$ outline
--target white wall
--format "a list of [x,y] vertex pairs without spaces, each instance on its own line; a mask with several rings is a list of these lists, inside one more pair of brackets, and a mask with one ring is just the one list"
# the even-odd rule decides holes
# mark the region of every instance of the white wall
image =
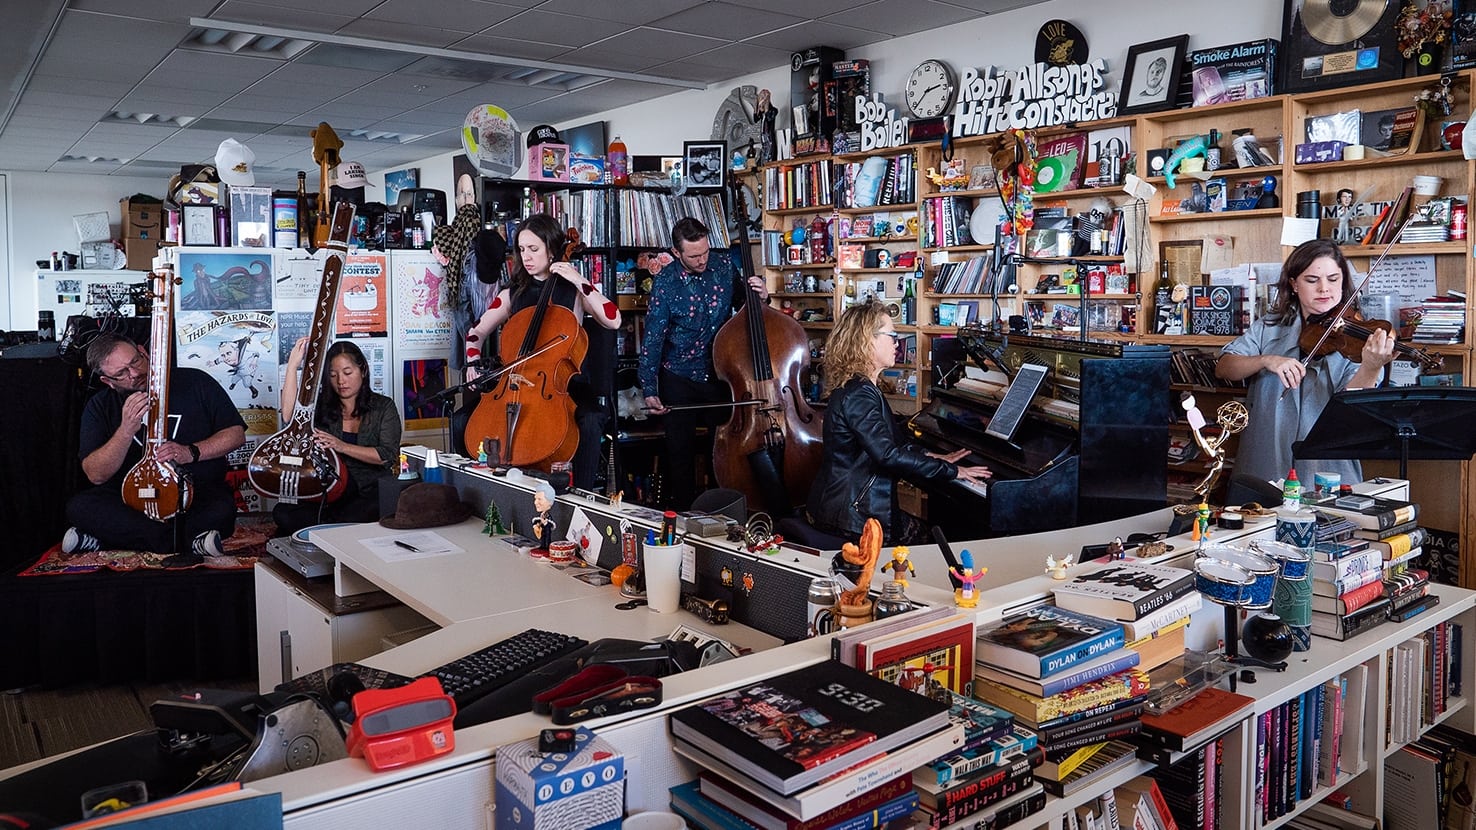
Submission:
[[10,250],[0,264],[8,271],[4,275],[8,291],[0,293],[0,328],[8,330],[28,330],[36,328],[37,300],[34,273],[37,260],[48,259],[52,251],[81,252],[72,220],[72,215],[106,211],[112,218],[111,230],[115,238],[119,235],[119,199],[141,193],[161,197],[168,181],[151,178],[8,172],[8,195],[7,209]]
[[[981,17],[968,22],[850,50],[847,57],[871,61],[873,90],[903,111],[901,92],[907,73],[924,58],[941,58],[955,68],[994,66],[1007,70],[1033,62],[1035,35],[1043,21],[1055,18],[1070,20],[1086,34],[1092,56],[1106,59],[1111,84],[1119,84],[1129,46],[1191,31],[1190,50],[1280,35],[1282,0],[1249,0],[1229,6],[1217,0],[1187,0],[1173,4],[1155,0],[1095,0],[1053,0],[1040,5]],[[29,277],[35,261],[55,250],[78,250],[70,219],[72,214],[108,209],[116,219],[118,198],[137,192],[161,193],[165,182],[111,177],[15,173],[10,182],[11,249],[3,264],[9,268],[10,299],[0,295],[0,328],[32,328],[35,324],[34,288]],[[679,155],[683,140],[708,139],[718,106],[734,87],[747,84],[770,89],[780,110],[780,127],[787,126],[789,69],[782,66],[712,85],[704,90],[689,90],[555,126],[560,128],[605,119],[609,136],[620,135],[633,155]],[[453,194],[452,160],[459,152],[439,154],[402,167],[420,167],[421,185]],[[368,199],[383,185],[383,170],[371,171]]]

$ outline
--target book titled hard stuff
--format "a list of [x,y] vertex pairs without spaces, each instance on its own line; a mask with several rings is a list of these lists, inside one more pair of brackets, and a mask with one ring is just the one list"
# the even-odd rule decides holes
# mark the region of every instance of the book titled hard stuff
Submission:
[[734,768],[778,793],[789,795],[832,774],[948,726],[949,706],[830,660],[757,682],[677,711],[670,716],[673,736],[725,761]]
[[1073,578],[1054,588],[1057,606],[1111,620],[1136,620],[1178,599],[1194,590],[1194,573],[1188,569],[1137,562],[1115,562],[1088,572],[1076,573]]
[[1032,678],[1046,678],[1119,648],[1124,644],[1124,632],[1121,625],[1113,621],[1048,605],[1039,605],[1007,618],[979,634],[975,660]]

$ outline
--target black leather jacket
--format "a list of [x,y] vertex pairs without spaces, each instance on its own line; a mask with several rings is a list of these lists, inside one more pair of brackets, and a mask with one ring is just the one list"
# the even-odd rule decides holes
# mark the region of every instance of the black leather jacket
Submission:
[[954,480],[957,468],[951,463],[927,455],[924,450],[906,442],[906,435],[896,425],[883,395],[874,383],[857,376],[832,392],[825,414],[823,433],[824,457],[811,489],[807,505],[810,521],[820,530],[854,537],[860,534],[867,517],[877,518],[889,543],[895,534],[894,517],[898,515],[895,481],[901,477],[919,483]]

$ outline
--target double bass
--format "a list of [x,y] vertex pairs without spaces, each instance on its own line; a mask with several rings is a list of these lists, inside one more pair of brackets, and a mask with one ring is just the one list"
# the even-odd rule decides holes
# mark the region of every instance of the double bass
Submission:
[[336,451],[315,442],[314,421],[324,356],[334,314],[348,237],[353,224],[355,209],[351,203],[340,202],[335,204],[318,297],[313,313],[307,349],[302,368],[295,407],[286,426],[256,447],[248,462],[248,480],[259,493],[289,504],[336,499],[346,491],[349,479],[345,462]]
[[[750,504],[762,504],[769,513],[785,517],[793,512],[792,492],[804,499],[822,461],[822,419],[803,397],[803,380],[809,361],[808,339],[803,327],[791,317],[767,305],[756,291],[749,287],[743,307],[720,329],[714,341],[713,359],[717,376],[730,386],[735,403],[733,414],[714,434],[713,465],[718,485],[743,492]],[[743,278],[754,272],[746,222],[747,210],[742,186],[733,181],[734,212],[740,219],[738,225]]]
[[[579,372],[588,349],[588,337],[574,312],[550,301],[560,277],[551,273],[543,282],[537,304],[514,313],[502,326],[498,354],[501,365],[495,386],[483,395],[468,420],[462,437],[469,451],[487,440],[497,449],[496,465],[533,466],[548,472],[553,463],[571,460],[578,447],[579,433],[574,414],[575,402],[568,393],[569,380]],[[573,238],[562,254],[565,261],[579,250],[576,231],[569,231]]]
[[172,363],[174,286],[180,282],[171,263],[165,263],[151,275],[153,302],[148,385],[149,405],[147,413],[148,435],[141,458],[125,475],[122,485],[122,500],[126,505],[153,520],[162,522],[188,510],[192,502],[193,490],[188,476],[173,463],[161,461],[157,455],[158,448],[169,439],[169,368]]

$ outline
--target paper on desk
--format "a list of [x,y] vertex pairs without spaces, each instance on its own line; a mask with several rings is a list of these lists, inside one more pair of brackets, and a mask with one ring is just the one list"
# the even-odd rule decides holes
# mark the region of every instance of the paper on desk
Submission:
[[[363,539],[361,543],[382,559],[390,562],[414,560],[443,555],[465,553],[465,549],[453,543],[434,531],[424,530]],[[411,550],[395,543],[399,541],[416,549]]]

